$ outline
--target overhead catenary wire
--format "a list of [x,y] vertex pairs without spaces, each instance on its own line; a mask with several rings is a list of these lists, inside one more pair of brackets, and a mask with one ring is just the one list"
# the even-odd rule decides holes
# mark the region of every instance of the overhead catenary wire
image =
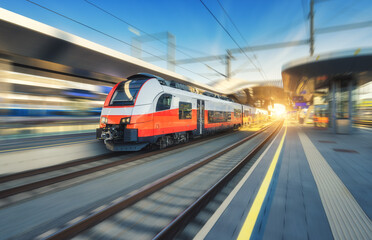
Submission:
[[[146,32],[146,31],[130,23],[122,18],[99,6],[95,4],[88,0],[84,0],[85,2],[98,9],[105,13],[122,22],[142,32],[151,38],[162,43],[162,44],[167,45],[167,43],[155,36]],[[197,60],[201,58],[196,58],[185,52],[179,49],[175,48],[176,51],[179,52],[188,57],[195,63],[199,63],[204,64],[207,68],[212,70],[216,72],[218,72],[217,70],[199,60]],[[186,48],[190,51],[201,53],[200,51],[195,50],[188,48]],[[259,66],[258,70],[262,69],[260,62],[256,59]],[[175,65],[178,66],[177,61],[175,61]],[[266,77],[265,72],[262,73],[265,75],[264,80]],[[244,38],[240,32],[239,30],[238,30],[241,36]],[[230,18],[230,22],[232,19],[228,16]],[[251,51],[254,53],[252,49]],[[221,76],[225,76],[224,74]],[[246,39],[245,42],[247,42]],[[221,6],[223,9],[222,5]]]
[[[140,28],[139,27],[132,24],[120,17],[119,17],[105,9],[95,4],[88,0],[83,0],[87,3],[107,14],[120,21],[144,33],[151,38],[162,43],[162,44],[166,45],[168,44],[159,38],[151,34]],[[193,58],[192,56],[188,54],[183,51],[177,49],[175,50],[189,57]]]
[[253,66],[257,69],[264,80],[266,80],[265,76],[263,74],[262,70],[258,67],[257,66],[252,60],[241,47],[239,44],[231,34],[218,19],[213,13],[206,5],[203,1],[204,0],[200,0],[200,1],[202,4],[212,16],[221,27],[232,40],[237,46],[241,52],[242,53],[247,57]]
[[[230,21],[245,43],[247,47],[245,48],[249,48],[251,52],[255,55],[255,53],[253,49],[249,46],[248,42],[237,26],[234,22],[233,20],[228,13],[219,0],[217,0],[218,3],[222,9],[225,15],[228,17],[229,21]],[[259,60],[257,59],[259,58],[255,58],[260,69],[262,70],[265,77],[266,78],[267,78],[266,73],[265,73]],[[237,72],[236,70],[235,72]]]
[[180,48],[187,50],[187,51],[196,53],[201,55],[205,55],[207,56],[210,54],[205,52],[204,52],[200,50],[192,49],[188,47],[177,44],[177,47]]
[[250,60],[246,60],[246,61],[242,63],[239,67],[235,68],[237,69],[231,72],[231,76],[232,76],[240,72],[244,72],[242,71],[246,72],[247,71],[252,72],[252,70],[257,71],[257,69],[243,69],[243,65],[244,67],[249,61]]
[[[119,17],[105,9],[95,4],[88,0],[84,0],[85,2],[98,9],[105,13],[122,22],[142,32],[151,38],[157,41],[158,41],[166,46],[168,44],[159,38],[151,34],[140,28],[139,27],[132,24],[120,17]],[[202,62],[197,60],[196,58],[189,54],[175,47],[175,50],[180,53],[192,59],[196,63],[204,64],[204,65],[213,70],[216,71],[216,70],[207,65]],[[192,51],[196,52],[198,51],[189,48],[188,49]],[[179,67],[179,65],[175,64],[175,65]]]
[[[44,6],[31,0],[25,0],[28,2],[46,10],[64,18],[76,23],[80,25],[90,29],[103,35],[115,40],[119,42],[137,49],[142,51],[156,58],[160,59],[164,61],[168,61],[167,60],[161,57],[144,50],[141,49],[131,44],[116,37],[106,33],[100,30],[90,26],[86,24],[76,20],[58,12]],[[186,68],[179,66],[178,67],[199,76],[204,78],[210,81],[214,81],[200,74]]]
[[[99,10],[120,21],[121,22],[133,28],[134,29],[138,30],[143,33],[144,33],[151,38],[164,44],[165,45],[167,45],[168,44],[155,36],[146,32],[138,27],[119,17],[105,9],[95,4],[90,1],[86,0],[83,0],[88,4],[89,4]],[[154,47],[150,47],[160,52],[164,52]],[[134,47],[136,49],[143,51],[142,48]],[[157,58],[159,59],[158,56]],[[163,60],[162,58],[161,60]]]

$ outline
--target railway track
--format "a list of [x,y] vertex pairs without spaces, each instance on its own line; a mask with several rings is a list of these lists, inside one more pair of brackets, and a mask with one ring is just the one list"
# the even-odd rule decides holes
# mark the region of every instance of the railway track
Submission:
[[228,172],[221,178],[201,196],[195,201],[185,210],[180,214],[170,223],[164,228],[153,238],[154,240],[167,239],[172,239],[188,225],[188,224],[201,210],[204,207],[216,196],[229,181],[248,163],[259,151],[280,129],[283,123],[283,121],[274,131],[256,146],[251,150],[249,154],[245,157],[233,168]]
[[21,179],[24,178],[33,176],[54,171],[65,169],[71,167],[79,166],[80,165],[89,163],[102,160],[108,158],[118,156],[121,154],[119,153],[114,152],[112,153],[104,154],[92,157],[80,159],[73,161],[60,164],[42,168],[39,169],[29,170],[17,173],[7,175],[3,176],[0,177],[0,184],[3,183]]
[[[185,144],[181,144],[159,150],[133,153],[123,156],[123,153],[119,152],[114,152],[97,156],[81,159],[74,161],[56,165],[39,169],[31,170],[13,174],[7,175],[0,177],[0,199],[4,199],[18,194],[23,193],[58,183],[77,178],[90,174],[113,168],[148,157],[154,156],[178,149],[207,141],[213,139],[231,134],[231,130],[227,132],[224,132],[211,136],[195,139]],[[38,179],[27,183],[13,186],[9,183],[16,181],[20,182],[24,179],[31,178],[36,176]],[[91,167],[87,166],[86,168],[79,170],[74,170],[74,168],[79,169],[83,165],[88,165],[93,163],[95,166]],[[53,172],[58,172],[57,176],[42,176],[45,175],[49,175]],[[1,187],[1,185],[10,185],[10,187]]]
[[49,235],[42,237],[48,239],[67,239],[73,237],[82,232],[94,226],[108,218],[129,207],[152,194],[167,186],[168,186],[181,178],[190,174],[218,158],[228,153],[264,132],[271,127],[275,129],[261,141],[234,167],[192,204],[159,233],[154,237],[157,239],[167,239],[171,238],[184,227],[187,222],[186,220],[189,219],[197,213],[199,209],[203,206],[244,166],[271,138],[281,128],[282,122],[280,122],[266,127],[249,136],[202,159],[161,178],[156,181],[144,186],[139,189],[117,199],[108,204],[106,204],[98,210],[70,224],[66,224],[60,229]]

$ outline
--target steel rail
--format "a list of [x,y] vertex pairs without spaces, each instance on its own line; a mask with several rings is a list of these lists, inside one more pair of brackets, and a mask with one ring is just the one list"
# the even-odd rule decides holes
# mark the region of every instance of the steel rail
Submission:
[[192,219],[205,205],[209,203],[210,200],[214,198],[214,197],[245,165],[248,161],[252,159],[258,152],[270,139],[277,132],[281,129],[283,122],[268,136],[258,145],[252,150],[248,153],[246,157],[242,160],[232,169],[226,174],[215,184],[211,187],[201,196],[185,210],[179,215],[170,223],[157,234],[153,239],[159,240],[162,239],[173,239]]
[[237,147],[258,135],[275,124],[276,122],[269,125],[249,136],[231,145],[226,147],[211,155],[203,158],[197,162],[193,163],[154,182],[144,186],[127,195],[120,201],[114,203],[114,202],[102,209],[72,224],[65,227],[46,237],[45,239],[68,239],[87,229],[92,227],[97,224],[137,202],[168,185],[199,168]]
[[[138,160],[144,158],[160,154],[166,152],[178,149],[186,146],[190,146],[198,143],[206,141],[219,136],[223,136],[232,133],[229,131],[206,137],[197,139],[186,144],[180,144],[172,146],[167,148],[154,151],[149,151],[139,155],[119,160],[89,168],[65,174],[41,180],[29,183],[19,186],[7,189],[0,191],[0,199],[2,199],[21,193],[37,189],[43,187],[75,178],[121,165]],[[23,178],[66,168],[80,165],[94,161],[105,159],[111,157],[119,156],[121,154],[114,152],[90,158],[66,163],[48,167],[34,170],[27,171],[5,176],[0,178],[0,183],[19,179]],[[96,160],[91,160],[94,158]]]

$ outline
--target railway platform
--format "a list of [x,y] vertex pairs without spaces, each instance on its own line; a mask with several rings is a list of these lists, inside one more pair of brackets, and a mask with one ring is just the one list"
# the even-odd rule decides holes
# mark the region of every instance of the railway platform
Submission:
[[301,125],[288,121],[281,131],[215,212],[198,232],[194,239],[372,239],[372,171],[372,141],[372,131],[362,129],[351,135],[332,134],[328,131]]

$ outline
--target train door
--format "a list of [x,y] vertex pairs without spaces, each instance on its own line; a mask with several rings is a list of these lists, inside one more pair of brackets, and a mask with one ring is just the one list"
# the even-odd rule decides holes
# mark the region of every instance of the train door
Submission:
[[199,135],[203,134],[204,128],[205,110],[204,112],[205,106],[205,101],[203,100],[197,100],[197,134]]
[[153,115],[154,127],[153,133],[156,137],[156,135],[160,135],[167,134],[167,126],[168,128],[173,126],[170,122],[170,115],[163,112],[164,111],[170,110],[172,105],[172,96],[171,94],[163,93],[158,99],[155,107],[155,111]]

